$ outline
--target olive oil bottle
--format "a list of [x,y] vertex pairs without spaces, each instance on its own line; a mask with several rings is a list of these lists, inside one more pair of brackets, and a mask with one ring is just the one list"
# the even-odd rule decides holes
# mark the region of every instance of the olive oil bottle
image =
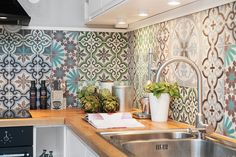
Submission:
[[35,81],[31,81],[30,94],[30,109],[33,110],[37,109],[37,89],[35,83]]
[[43,80],[41,81],[40,94],[40,109],[47,109],[47,91],[46,84],[45,80]]

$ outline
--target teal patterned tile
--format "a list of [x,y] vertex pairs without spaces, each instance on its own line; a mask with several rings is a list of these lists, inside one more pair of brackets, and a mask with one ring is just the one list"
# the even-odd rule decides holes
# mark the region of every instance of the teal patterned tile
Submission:
[[52,80],[65,80],[67,83],[67,93],[68,97],[67,104],[69,106],[77,106],[76,99],[76,95],[78,88],[78,82],[80,79],[79,71],[77,69],[78,62],[77,59],[77,53],[79,49],[78,42],[78,38],[79,32],[65,31],[53,31],[52,35],[53,33],[52,39],[53,37],[52,46],[52,56],[51,54],[52,71],[51,76]]
[[61,67],[61,65],[65,64],[64,62],[65,54],[63,45],[60,44],[60,42],[53,40],[52,49],[52,53],[51,58],[52,66],[55,67]]
[[70,70],[66,75],[67,85],[67,89],[71,92],[69,93],[73,93],[75,96],[78,90],[78,83],[80,80],[80,75],[77,69],[72,69],[74,70]]
[[30,48],[32,53],[36,54],[40,54],[49,55],[51,54],[52,37],[52,31],[44,30],[25,30],[24,33],[24,45],[25,45],[29,48]]
[[[129,60],[129,56],[127,42],[127,33],[93,32],[69,31],[32,30],[23,30],[17,33],[9,33],[1,29],[0,34],[4,39],[0,38],[0,52],[2,53],[0,63],[0,74],[6,80],[2,82],[3,89],[0,94],[7,94],[6,91],[9,93],[10,97],[3,96],[3,103],[8,107],[15,106],[26,95],[30,80],[35,80],[39,83],[42,79],[51,82],[56,79],[59,80],[67,80],[67,106],[77,106],[76,93],[79,87],[78,82],[82,80],[127,80],[127,72]],[[12,83],[8,84],[9,80]]]
[[225,106],[224,119],[223,128],[224,130],[223,134],[230,137],[235,138],[236,138],[236,96],[235,98],[236,92],[235,88],[236,86],[236,45],[233,45],[229,47],[230,48],[226,51],[225,58],[225,80],[224,78],[225,83],[224,87],[225,95]]
[[236,138],[235,133],[236,131],[234,125],[233,127],[232,117],[225,116],[224,118],[223,125],[224,123],[223,128],[223,132],[222,130],[223,133],[222,134],[228,137],[236,139],[234,138]]
[[18,31],[20,32],[15,33],[11,33],[7,31],[4,29],[0,28],[0,54],[10,54],[15,53],[18,48],[21,48],[22,44],[23,46],[23,41],[24,31],[22,30]]

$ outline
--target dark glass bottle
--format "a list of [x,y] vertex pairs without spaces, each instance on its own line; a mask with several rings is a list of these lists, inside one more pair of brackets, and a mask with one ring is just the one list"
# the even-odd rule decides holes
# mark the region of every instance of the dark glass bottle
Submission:
[[53,157],[53,151],[49,151],[49,157]]
[[45,157],[47,150],[43,150],[43,153],[38,157]]
[[31,81],[30,94],[30,109],[33,110],[37,109],[37,89],[35,85],[35,81]]
[[47,109],[47,89],[45,83],[45,81],[43,80],[41,81],[40,94],[40,109]]

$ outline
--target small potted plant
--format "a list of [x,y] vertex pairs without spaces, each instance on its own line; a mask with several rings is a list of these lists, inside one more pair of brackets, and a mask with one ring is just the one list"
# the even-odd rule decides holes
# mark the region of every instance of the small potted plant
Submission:
[[150,107],[151,113],[151,117],[152,121],[160,122],[164,122],[167,121],[168,117],[168,112],[170,101],[171,99],[180,97],[179,89],[177,83],[159,82],[153,82],[155,83],[151,83],[145,86],[145,91],[149,93]]

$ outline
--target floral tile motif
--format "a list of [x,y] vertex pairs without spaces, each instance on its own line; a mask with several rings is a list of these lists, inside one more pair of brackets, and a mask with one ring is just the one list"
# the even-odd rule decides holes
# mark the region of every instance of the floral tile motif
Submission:
[[23,40],[24,42],[23,38],[24,32],[23,30],[18,31],[20,32],[15,33],[11,33],[5,30],[6,29],[1,29],[0,32],[0,54],[11,54],[17,51],[17,49],[21,47],[23,44]]
[[26,68],[27,64],[31,63],[35,55],[36,54],[32,53],[31,49],[28,47],[24,45],[21,46],[21,47],[16,50],[12,55],[11,53],[12,58],[14,58],[14,60],[18,62],[18,66],[20,66],[22,68]]
[[31,74],[26,71],[26,70],[21,70],[20,72],[15,74],[13,78],[11,80],[11,84],[19,90],[21,95],[26,95],[26,93],[28,93],[30,86],[30,81],[33,80],[34,80],[31,75]]
[[222,133],[232,138],[236,138],[236,96],[235,98],[236,92],[235,88],[236,86],[236,71],[235,73],[236,65],[236,45],[231,45],[225,55],[225,79],[224,77],[225,83],[225,88],[224,86],[225,94],[225,103],[226,105],[224,115],[224,119],[223,130],[224,132]]
[[113,51],[111,49],[107,49],[105,46],[104,44],[103,47],[96,49],[98,50],[94,53],[92,55],[93,58],[97,58],[98,65],[99,63],[101,66],[102,67],[106,67],[106,64],[107,66],[114,57],[115,57],[113,53],[112,55]]
[[1,39],[0,50],[2,59],[0,62],[0,75],[3,79],[0,83],[2,87],[0,91],[2,104],[6,107],[10,109],[22,105],[24,98],[25,106],[29,105],[29,95],[30,81],[35,80],[38,82],[43,79],[47,79],[47,75],[51,76],[50,75],[51,67],[50,59],[49,59],[51,51],[51,41],[52,43],[51,35],[51,31],[35,30],[22,30],[16,33],[9,33],[4,30],[0,32]]
[[[10,33],[0,28],[0,51],[1,55],[0,60],[0,77],[2,78],[0,82],[0,95],[2,95],[0,99],[7,108],[16,107],[18,102],[26,104],[22,106],[27,106],[28,95],[29,95],[28,91],[31,80],[36,80],[39,89],[41,80],[47,80],[47,84],[50,84],[54,79],[67,80],[67,102],[68,106],[77,106],[76,97],[76,93],[79,87],[79,81],[82,80],[120,80],[128,80],[127,71],[128,71],[129,55],[127,40],[127,33],[91,32],[63,31],[37,30],[22,30],[16,33]],[[48,86],[48,92],[50,92],[50,86]]]
[[67,89],[72,93],[77,93],[78,89],[78,83],[80,79],[80,76],[77,69],[73,69],[75,70],[70,70],[67,74],[66,76],[67,80]]
[[51,57],[52,69],[52,80],[65,80],[67,85],[67,105],[70,106],[77,106],[76,99],[76,95],[78,88],[78,82],[80,79],[79,71],[77,69],[77,63],[78,65],[77,56],[77,51],[79,50],[78,45],[78,38],[79,32],[73,32],[67,31],[69,32],[61,31],[53,31],[53,35],[52,36],[53,40]]
[[128,64],[129,65],[128,68],[128,77],[127,75],[130,84],[134,86],[134,78],[136,70],[135,71],[136,67],[136,63],[134,57],[134,53],[136,52],[134,52],[136,45],[136,38],[135,34],[136,35],[134,31],[130,32],[129,31],[128,38],[128,53],[130,54],[128,60],[129,61]]
[[197,92],[195,88],[192,88],[180,86],[180,92],[181,98],[173,100],[175,101],[171,103],[170,107],[169,116],[173,119],[177,121],[184,122],[193,125],[195,124],[195,118],[198,111],[197,110],[197,106],[198,102],[196,96],[197,98]]
[[120,54],[124,51],[123,50],[127,48],[127,34],[125,33],[110,33],[110,35],[105,38],[106,39],[102,41],[105,42],[105,46],[113,52],[113,53]]
[[236,23],[235,18],[236,20],[236,5],[235,1],[234,3],[227,4],[229,5],[229,9],[226,9],[230,11],[229,12],[226,17],[226,27],[231,31],[233,39],[234,39],[235,42],[236,40],[236,29],[235,27]]
[[30,48],[32,53],[37,54],[46,54],[50,55],[51,51],[52,38],[51,37],[52,31],[42,30],[25,30],[24,33],[24,45],[25,45]]
[[60,65],[65,64],[64,61],[64,59],[65,55],[64,50],[62,46],[59,42],[55,42],[55,44],[53,41],[52,48],[52,55],[51,57],[52,67],[60,67]]
[[97,64],[96,58],[93,58],[91,57],[87,59],[86,62],[87,63],[85,63],[80,66],[78,66],[79,71],[81,72],[81,76],[83,76],[87,79],[85,80],[96,80],[98,79],[97,76],[100,72],[101,74],[102,68],[102,67],[98,62]]
[[76,106],[76,93],[79,88],[78,81],[107,80],[127,80],[128,62],[127,56],[128,56],[127,33],[118,33],[96,32],[79,32],[53,31],[53,39],[51,60],[52,64],[52,73],[53,79],[63,79],[67,81],[68,98],[67,103],[68,106]]
[[235,140],[236,136],[234,135],[235,133],[235,127],[233,125],[232,118],[231,120],[232,117],[225,116],[224,118],[223,125],[223,133],[222,134],[231,138],[234,138]]
[[[171,57],[178,56],[186,57],[193,61],[197,64],[199,64],[200,60],[200,53],[198,53],[200,48],[199,43],[200,45],[200,36],[199,38],[200,33],[199,30],[196,25],[197,21],[194,21],[194,19],[192,15],[175,20],[171,21],[174,28],[174,29],[170,34],[171,38],[169,41],[170,52],[169,56]],[[170,70],[171,70],[170,74],[175,76],[176,80],[181,85],[192,87],[195,87],[196,82],[196,76],[194,71],[191,67],[191,66],[185,63],[181,62],[177,63],[175,63],[175,66],[171,66]]]
[[121,80],[127,80],[127,76],[125,76],[128,70],[128,62],[129,62],[128,58],[129,54],[127,40],[127,33],[117,33],[95,32],[88,32],[86,33],[80,33],[78,37],[79,51],[77,55],[78,65],[78,69],[80,73],[82,78],[86,80],[116,80],[114,81]]
[[24,69],[29,73],[31,74],[33,80],[36,80],[39,84],[40,80],[48,80],[51,74],[51,68],[50,57],[48,56],[43,55],[45,54],[36,54],[38,55],[34,55],[31,62],[28,63],[25,68],[22,69]]
[[27,97],[21,97],[21,99],[16,102],[16,104],[13,109],[16,109],[18,113],[15,113],[18,115],[23,117],[24,116],[28,115],[28,111],[30,108],[29,100],[27,99],[25,98]]
[[[219,7],[213,8],[207,11],[207,15],[203,19],[203,32],[204,36],[207,40],[209,45],[207,49],[207,57],[203,59],[202,66],[204,79],[208,80],[207,81],[207,85],[209,89],[207,95],[204,99],[203,106],[203,112],[207,118],[207,122],[215,126],[217,132],[222,132],[223,121],[224,115],[224,100],[221,95],[226,95],[221,91],[224,91],[224,85],[223,81],[224,75],[224,48],[222,51],[222,43],[221,38],[225,39],[225,36],[228,31],[225,26],[227,14],[224,16],[223,11],[224,6]],[[227,46],[227,40],[225,40],[223,46],[223,47]]]
[[79,47],[83,48],[88,52],[89,52],[90,55],[96,51],[98,49],[96,48],[102,47],[103,41],[103,39],[101,35],[100,37],[98,32],[81,32],[78,37]]
[[130,61],[128,62],[129,66],[128,73],[127,77],[130,82],[130,84],[134,86],[135,94],[134,102],[134,106],[139,107],[140,107],[139,101],[138,101],[140,97],[141,97],[146,94],[143,90],[148,78],[148,68],[147,70],[148,64],[148,52],[153,52],[155,56],[158,50],[157,45],[160,45],[159,44],[156,39],[157,34],[161,32],[156,32],[160,29],[158,29],[159,24],[156,25],[143,28],[135,31],[129,32],[129,54],[131,54],[127,57]]
[[[152,49],[154,54],[157,67],[167,59],[174,56],[184,56],[194,61],[199,67],[203,75],[203,105],[202,107],[206,122],[213,125],[215,127],[215,131],[232,137],[235,133],[235,118],[232,114],[234,109],[233,98],[232,94],[228,96],[226,92],[229,92],[230,90],[225,83],[224,75],[227,75],[228,81],[233,78],[233,74],[229,74],[234,70],[232,66],[224,73],[224,66],[228,64],[229,60],[233,60],[234,52],[228,53],[228,58],[224,59],[225,52],[229,47],[231,45],[236,43],[235,32],[236,11],[235,8],[236,2],[235,2],[207,10],[187,16],[146,27],[130,32],[129,33],[129,50],[134,61],[130,65],[128,72],[130,81],[134,86],[136,90],[136,101],[145,94],[143,90],[143,86],[147,80],[147,62],[145,61],[148,51],[148,47]],[[171,66],[164,72],[167,73],[167,79],[173,81],[177,80],[180,85],[184,85],[180,89],[181,91],[182,99],[178,99],[172,103],[170,111],[170,117],[176,120],[192,124],[194,123],[194,119],[196,112],[197,98],[196,91],[189,87],[195,87],[196,83],[196,76],[191,68],[185,64],[181,63]],[[225,108],[228,108],[230,115],[226,116]],[[180,105],[182,104],[189,104],[187,105]]]

